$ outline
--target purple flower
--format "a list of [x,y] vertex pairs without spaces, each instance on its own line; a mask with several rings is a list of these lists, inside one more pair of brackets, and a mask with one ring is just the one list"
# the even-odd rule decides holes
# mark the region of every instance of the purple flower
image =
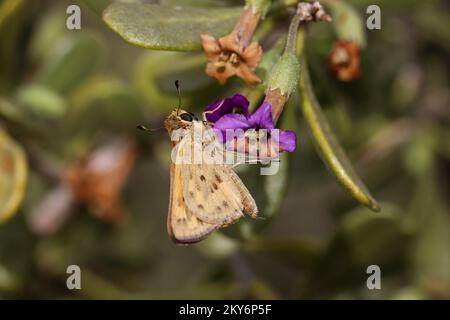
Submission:
[[[223,142],[225,142],[227,129],[233,129],[231,130],[241,129],[245,130],[252,129],[267,129],[270,135],[270,130],[275,129],[272,117],[272,107],[268,102],[264,102],[253,114],[248,113],[249,101],[242,95],[236,94],[230,98],[227,98],[223,100],[217,101],[205,108],[205,116],[207,120],[213,124],[214,129],[219,130],[222,135]],[[273,135],[272,138],[278,140],[280,150],[283,151],[293,152],[296,148],[296,136],[295,132],[288,130],[279,130],[279,135]],[[245,113],[232,113],[235,108],[240,108]]]
[[220,119],[223,115],[230,114],[236,109],[242,109],[242,110],[247,118],[250,115],[248,111],[249,106],[249,102],[246,97],[240,94],[235,94],[234,96],[221,100],[215,101],[210,105],[206,107],[204,113],[206,118],[209,122],[214,123]]

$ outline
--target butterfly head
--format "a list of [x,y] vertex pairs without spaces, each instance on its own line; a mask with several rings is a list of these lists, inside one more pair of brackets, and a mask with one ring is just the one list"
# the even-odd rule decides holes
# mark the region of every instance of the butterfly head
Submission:
[[178,108],[171,112],[171,114],[164,120],[164,125],[169,134],[171,134],[173,130],[175,130],[181,128],[185,129],[191,126],[194,121],[198,121],[198,118],[192,113]]

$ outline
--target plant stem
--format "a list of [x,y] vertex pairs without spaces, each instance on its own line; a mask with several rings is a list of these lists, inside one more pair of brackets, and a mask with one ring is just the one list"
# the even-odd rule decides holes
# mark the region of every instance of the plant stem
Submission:
[[290,52],[295,53],[297,34],[300,23],[302,19],[302,15],[297,11],[297,12],[291,21],[288,32],[287,37],[285,49],[285,52]]
[[261,12],[254,12],[250,6],[249,8],[245,9],[242,14],[238,22],[234,28],[234,32],[236,33],[238,40],[239,38],[240,43],[243,47],[247,47],[250,43],[253,35],[260,20],[261,16]]

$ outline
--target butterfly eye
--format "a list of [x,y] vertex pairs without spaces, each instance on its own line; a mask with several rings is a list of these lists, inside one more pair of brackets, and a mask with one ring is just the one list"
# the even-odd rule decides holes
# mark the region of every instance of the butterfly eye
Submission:
[[184,121],[192,122],[193,120],[193,116],[191,114],[187,113],[184,113],[180,115],[180,118]]

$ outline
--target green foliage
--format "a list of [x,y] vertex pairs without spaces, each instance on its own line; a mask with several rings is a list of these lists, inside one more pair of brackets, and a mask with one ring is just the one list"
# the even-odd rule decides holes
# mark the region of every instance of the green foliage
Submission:
[[13,84],[17,81],[18,77],[15,71],[19,66],[20,53],[16,54],[20,49],[20,38],[24,33],[23,15],[25,10],[25,0],[5,0],[0,3],[0,61],[2,62],[0,65],[0,93],[6,92],[12,88]]
[[309,126],[310,131],[317,145],[317,149],[325,163],[338,180],[357,201],[365,205],[375,211],[379,211],[380,207],[370,194],[365,186],[354,170],[350,162],[342,148],[338,142],[331,128],[321,110],[321,108],[312,90],[312,86],[309,78],[306,59],[304,57],[302,60],[303,69],[301,73],[300,86],[300,90],[302,98],[302,109]]
[[17,98],[20,103],[31,110],[38,115],[42,115],[50,117],[59,117],[64,114],[66,107],[66,101],[56,92],[43,85],[28,85],[30,86],[25,86],[20,89],[17,94]]
[[[198,110],[207,105],[213,100],[217,100],[217,96],[223,94],[224,89],[218,86],[216,82],[204,73],[204,56],[200,54],[183,53],[173,52],[151,52],[141,56],[134,68],[134,82],[137,93],[142,100],[149,104],[150,108],[158,112],[168,112],[173,110],[178,104],[178,99],[175,88],[173,84],[175,80],[179,80],[182,85],[183,97],[183,105],[193,109]],[[181,59],[185,62],[182,64],[172,63]]]
[[65,93],[75,85],[85,79],[88,74],[92,72],[100,57],[100,50],[98,42],[93,37],[84,36],[76,37],[71,41],[60,44],[58,50],[54,50],[47,59],[47,63],[42,68],[37,78],[38,82],[60,93]]
[[365,23],[362,19],[360,15],[353,7],[349,5],[345,2],[340,0],[326,0],[322,2],[329,6],[333,20],[333,25],[336,32],[338,38],[342,40],[349,41],[354,41],[363,49],[366,45],[366,32]]
[[241,8],[216,8],[205,9],[201,8],[173,6],[174,7],[151,4],[127,3],[114,2],[103,12],[103,18],[109,27],[130,43],[146,48],[158,50],[185,51],[192,51],[200,49],[200,33],[206,32],[216,37],[223,36],[232,29],[235,22],[239,16]]

